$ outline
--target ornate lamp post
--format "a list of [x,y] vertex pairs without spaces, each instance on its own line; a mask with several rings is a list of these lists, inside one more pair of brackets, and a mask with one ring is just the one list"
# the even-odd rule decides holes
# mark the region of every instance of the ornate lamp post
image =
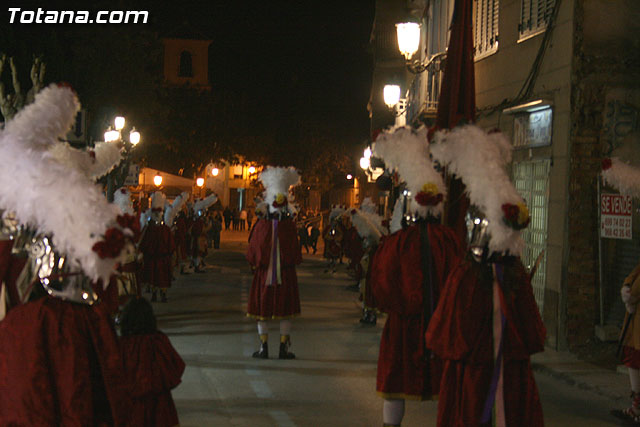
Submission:
[[123,185],[129,172],[129,166],[131,162],[129,158],[131,151],[141,140],[141,134],[133,127],[129,134],[128,140],[123,139],[122,132],[126,123],[125,117],[119,116],[115,118],[113,127],[110,126],[104,134],[104,138],[105,142],[111,142],[120,144],[123,161],[107,175],[107,198],[109,202],[113,202],[113,196],[116,188]]

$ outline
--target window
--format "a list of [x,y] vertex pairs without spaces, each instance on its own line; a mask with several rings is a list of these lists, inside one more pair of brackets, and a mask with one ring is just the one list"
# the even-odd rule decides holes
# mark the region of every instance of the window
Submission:
[[180,55],[180,62],[179,77],[193,77],[192,56],[190,52],[186,51],[182,51]]
[[496,52],[498,48],[498,36],[499,6],[499,0],[475,0],[473,13],[474,23],[474,45],[475,51],[474,56],[476,60],[481,59]]
[[520,41],[536,35],[544,31],[552,14],[556,0],[521,0],[521,10],[519,30]]

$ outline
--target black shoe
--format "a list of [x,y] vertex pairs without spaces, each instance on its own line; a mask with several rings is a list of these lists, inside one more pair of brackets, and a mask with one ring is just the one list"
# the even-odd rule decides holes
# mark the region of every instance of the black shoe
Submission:
[[155,290],[152,294],[151,301],[152,302],[156,302],[157,300],[157,294]]
[[252,356],[253,358],[268,359],[268,346],[266,342],[262,343],[260,348],[258,351],[254,352]]
[[294,359],[296,355],[288,351],[288,343],[280,343],[279,354],[279,359]]

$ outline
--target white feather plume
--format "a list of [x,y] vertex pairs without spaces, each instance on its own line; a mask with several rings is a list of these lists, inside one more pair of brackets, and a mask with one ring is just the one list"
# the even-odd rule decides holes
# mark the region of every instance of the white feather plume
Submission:
[[102,279],[105,286],[117,263],[125,259],[128,249],[124,249],[116,258],[101,258],[92,249],[95,243],[101,241],[108,228],[115,225],[119,209],[115,205],[108,203],[100,188],[93,183],[78,168],[70,168],[56,160],[47,149],[58,143],[57,137],[65,135],[74,119],[80,105],[71,88],[51,85],[38,94],[33,103],[27,106],[10,121],[0,135],[0,206],[14,213],[18,221],[36,229],[41,233],[51,235],[57,251],[68,258],[71,264],[79,265],[86,275],[93,280]]
[[289,190],[300,183],[301,179],[299,172],[293,167],[277,167],[267,166],[260,174],[259,179],[265,188],[264,202],[268,203],[270,212],[278,212],[280,209],[273,206],[273,202],[278,194],[282,194],[287,197],[287,202],[290,208],[294,206],[294,200],[293,193]]
[[329,220],[332,221],[341,215],[345,213],[346,209],[344,207],[340,206],[334,206],[331,211],[329,215]]
[[504,136],[498,133],[488,134],[478,126],[468,125],[445,132],[438,132],[435,136],[435,142],[431,147],[432,156],[441,164],[448,167],[449,172],[459,177],[465,185],[471,204],[478,206],[489,220],[488,231],[491,237],[489,246],[490,252],[502,252],[520,256],[524,247],[520,231],[515,230],[504,223],[502,205],[506,203],[514,204],[525,203],[505,171],[505,165],[511,158],[511,146]]
[[58,142],[50,145],[49,152],[54,159],[66,167],[71,168],[75,168],[79,170],[92,180],[96,180],[110,172],[113,168],[119,164],[122,158],[119,148],[114,144],[107,143],[103,142],[97,143],[93,151],[95,157],[88,151],[76,149],[72,147],[66,142]]
[[216,194],[211,194],[205,198],[194,203],[193,210],[196,213],[201,210],[206,210],[218,200],[218,198]]
[[403,211],[403,195],[396,200],[392,214],[389,226],[390,230],[390,233],[394,233],[402,229],[402,220],[404,212]]
[[4,134],[19,142],[22,146],[40,150],[57,143],[59,138],[64,137],[74,122],[76,115],[80,108],[80,104],[74,91],[69,87],[52,84],[38,92],[33,103],[26,106],[16,114],[14,118],[6,123]]
[[374,213],[378,210],[376,206],[370,197],[366,197],[362,202],[359,210],[370,213]]
[[[409,127],[402,127],[395,130],[381,133],[376,140],[373,150],[376,156],[383,159],[387,168],[398,172],[402,180],[406,182],[407,188],[414,196],[420,192],[423,186],[429,183],[435,185],[439,193],[443,195],[443,200],[446,198],[446,189],[442,177],[434,168],[430,157],[426,126],[415,130]],[[424,218],[429,214],[436,216],[441,215],[443,208],[443,201],[433,206],[422,206],[412,197],[409,210]]]
[[132,215],[133,213],[133,206],[130,198],[130,194],[129,190],[125,187],[121,187],[114,192],[114,204],[119,208],[121,212]]
[[172,204],[166,208],[164,215],[164,222],[167,226],[171,226],[176,216],[182,209],[185,205],[190,195],[186,192],[183,192],[175,198]]
[[382,218],[375,214],[358,209],[353,209],[350,211],[351,217],[351,221],[357,231],[359,236],[367,241],[369,245],[378,243],[383,234],[386,234],[382,225]]
[[621,194],[636,197],[640,197],[640,169],[625,163],[617,158],[612,158],[610,167],[602,171],[602,175],[604,182],[618,190]]

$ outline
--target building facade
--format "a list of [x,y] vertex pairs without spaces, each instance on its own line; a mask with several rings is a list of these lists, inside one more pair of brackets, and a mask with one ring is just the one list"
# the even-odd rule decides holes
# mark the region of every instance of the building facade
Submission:
[[[523,257],[524,265],[532,265],[541,253],[541,262],[532,282],[536,299],[547,329],[547,345],[559,349],[570,348],[584,343],[596,336],[603,340],[615,339],[623,314],[619,298],[621,281],[640,260],[640,222],[634,212],[632,239],[600,238],[599,193],[612,191],[598,186],[602,158],[615,155],[640,162],[638,128],[640,57],[640,2],[629,0],[610,2],[603,0],[471,0],[473,4],[473,17],[477,124],[486,129],[498,128],[510,138],[514,146],[511,174],[516,186],[529,205],[532,221],[525,233],[526,248]],[[446,49],[454,0],[401,1],[407,13],[421,22],[420,58],[428,60]],[[441,68],[436,66],[410,77],[406,87],[406,123],[431,125],[437,109]],[[376,7],[385,7],[388,2],[378,1]]]

